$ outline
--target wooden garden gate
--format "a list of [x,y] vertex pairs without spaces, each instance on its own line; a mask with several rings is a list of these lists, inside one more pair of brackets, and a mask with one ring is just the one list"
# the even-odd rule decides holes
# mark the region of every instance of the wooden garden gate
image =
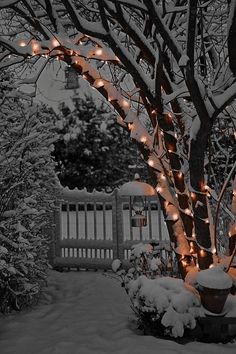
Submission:
[[132,215],[131,202],[130,197],[119,196],[117,189],[112,193],[97,192],[89,193],[85,190],[72,189],[64,188],[60,196],[57,201],[57,205],[54,215],[54,221],[55,227],[53,233],[53,240],[50,252],[50,262],[54,268],[62,268],[111,269],[111,264],[114,259],[118,258],[127,263],[132,245],[141,242],[159,241],[161,247],[163,252],[167,252],[165,245],[169,244],[167,230],[162,215],[157,197],[149,197],[147,200],[146,211],[148,222],[148,226],[141,228],[132,228],[130,220]]

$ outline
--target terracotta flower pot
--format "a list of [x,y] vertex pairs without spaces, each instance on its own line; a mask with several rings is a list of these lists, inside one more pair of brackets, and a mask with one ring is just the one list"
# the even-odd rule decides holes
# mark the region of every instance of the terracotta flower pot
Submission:
[[232,280],[230,276],[226,273],[224,271],[220,266],[217,266],[212,268],[204,270],[199,272],[197,276],[198,288],[201,300],[202,305],[209,311],[213,313],[220,314],[223,310],[225,303],[229,293],[232,286]]
[[225,303],[229,293],[230,293],[230,288],[228,289],[213,289],[202,286],[199,286],[199,292],[201,300],[201,302],[204,307],[204,308],[213,313],[219,314],[222,313]]

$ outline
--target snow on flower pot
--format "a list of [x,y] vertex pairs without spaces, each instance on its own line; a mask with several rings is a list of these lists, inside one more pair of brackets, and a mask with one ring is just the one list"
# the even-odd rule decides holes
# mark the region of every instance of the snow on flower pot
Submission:
[[230,276],[226,273],[224,271],[221,266],[217,266],[199,272],[197,276],[197,281],[199,285],[199,290],[201,302],[205,309],[213,313],[219,314],[222,313],[223,308],[229,293],[232,286],[232,280]]

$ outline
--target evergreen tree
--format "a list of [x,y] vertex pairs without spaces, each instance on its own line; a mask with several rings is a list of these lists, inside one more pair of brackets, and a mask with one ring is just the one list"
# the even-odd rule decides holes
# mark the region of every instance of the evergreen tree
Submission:
[[60,138],[55,144],[55,149],[53,153],[57,164],[56,168],[61,184],[72,189],[76,187],[80,189],[86,187],[90,192],[94,189],[101,190],[101,189],[110,190],[127,181],[132,178],[133,172],[130,172],[129,165],[141,164],[141,159],[139,160],[135,146],[128,137],[128,133],[124,134],[123,129],[116,124],[110,113],[108,113],[103,105],[97,107],[91,97],[86,97],[86,99],[82,99],[75,96],[73,100],[75,108],[72,112],[66,105],[61,106],[61,115],[57,123],[58,131]]
[[44,106],[38,106],[29,101],[22,98],[19,92],[15,91],[9,74],[3,72],[0,76],[0,104],[1,108],[0,115],[0,129],[2,133],[0,139],[0,300],[0,312],[8,312],[14,309],[19,310],[24,306],[32,304],[36,301],[45,282],[48,265],[48,236],[46,229],[51,227],[52,222],[50,217],[57,187],[54,165],[51,155],[55,133],[50,117],[53,113]]

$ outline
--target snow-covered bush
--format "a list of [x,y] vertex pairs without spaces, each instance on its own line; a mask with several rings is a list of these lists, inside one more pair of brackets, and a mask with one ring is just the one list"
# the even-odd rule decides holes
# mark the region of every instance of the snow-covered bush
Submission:
[[52,209],[56,185],[53,161],[51,157],[52,144],[55,138],[54,129],[50,121],[51,112],[43,106],[38,106],[29,101],[23,100],[11,87],[8,75],[2,74],[0,86],[1,100],[0,125],[1,134],[0,143],[0,299],[0,312],[8,312],[12,309],[19,309],[23,306],[31,304],[37,299],[42,285],[46,279],[48,244],[46,229],[51,221],[50,213]]
[[185,329],[193,329],[196,325],[196,317],[200,316],[201,310],[200,298],[196,289],[182,280],[175,277],[168,276],[169,271],[167,265],[170,260],[165,262],[158,251],[158,245],[152,244],[141,244],[133,246],[130,259],[132,267],[127,270],[123,269],[121,261],[114,260],[112,266],[113,271],[119,276],[126,291],[131,301],[131,306],[137,317],[139,326],[145,332],[161,336],[166,335],[174,337],[183,337]]

